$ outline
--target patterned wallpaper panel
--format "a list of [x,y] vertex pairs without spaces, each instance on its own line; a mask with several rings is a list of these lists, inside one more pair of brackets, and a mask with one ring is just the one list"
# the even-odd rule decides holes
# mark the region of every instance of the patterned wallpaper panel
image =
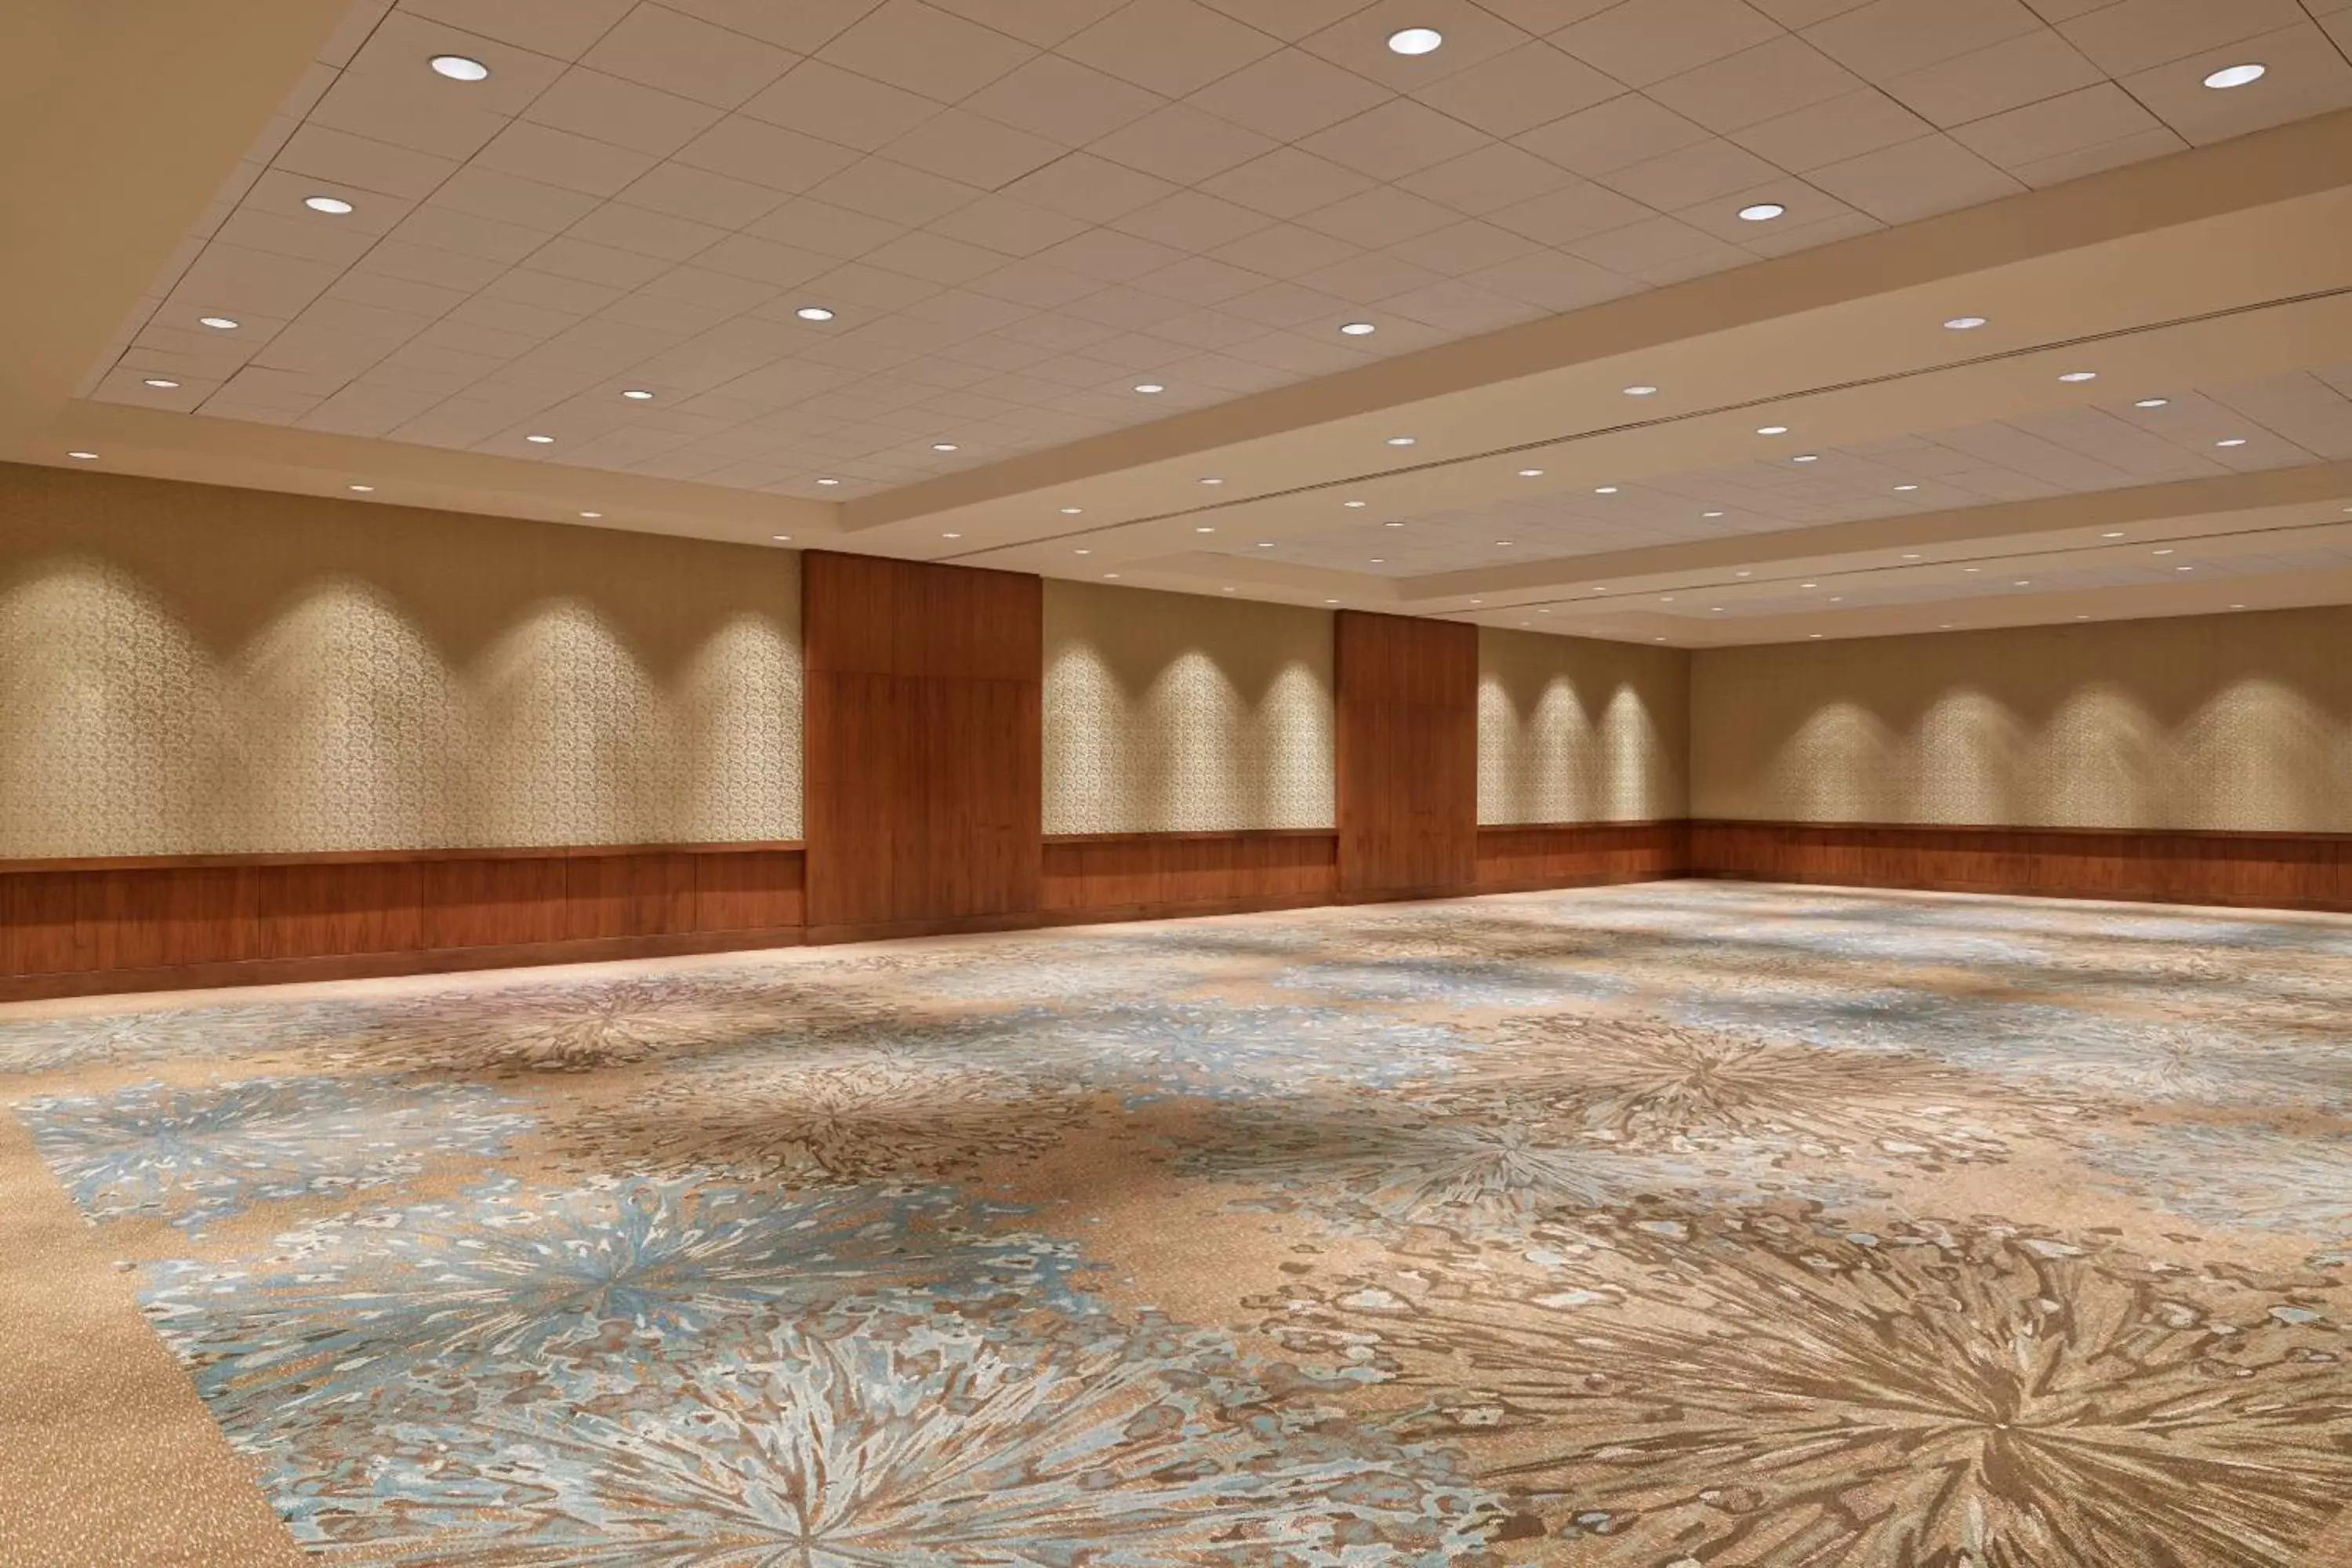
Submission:
[[1048,580],[1045,595],[1044,762],[1045,831],[1050,834],[1330,827],[1335,822],[1331,620],[1321,611]]
[[1490,825],[1662,820],[1682,817],[1687,811],[1685,764],[1688,745],[1688,655],[1681,650],[1495,628],[1480,628],[1478,821]]
[[801,836],[801,676],[797,556],[786,552],[579,528],[0,466],[0,858],[793,839]]
[[2352,608],[2321,608],[1708,651],[1696,656],[1694,773],[1696,816],[1735,819],[2258,831],[2352,832]]

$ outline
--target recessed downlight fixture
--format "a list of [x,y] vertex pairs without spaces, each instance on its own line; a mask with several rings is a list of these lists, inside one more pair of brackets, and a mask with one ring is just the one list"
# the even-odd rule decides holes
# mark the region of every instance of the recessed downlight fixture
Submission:
[[1543,477],[1545,470],[1540,468],[1524,468],[1517,471],[1518,477],[1525,478]]
[[1752,575],[1752,572],[1748,570],[1741,570],[1735,573],[1736,577],[1746,578]]
[[1598,495],[1612,495],[1620,493],[1620,487],[1612,485],[1595,487],[1594,493]]
[[1918,490],[1920,486],[1915,483],[1906,483],[1893,487],[1896,492],[1911,492]]
[[2126,536],[2124,531],[2106,531],[2100,535],[2104,539],[2118,539]]
[[1424,26],[1414,26],[1401,29],[1390,35],[1386,41],[1390,52],[1407,57],[1418,57],[1433,53],[1444,44],[1444,35],[1436,29]]
[[143,384],[152,388],[165,390],[178,389],[181,384],[178,381],[163,377],[149,377],[143,379]]
[[2151,552],[2158,556],[2166,556],[2175,552],[2172,547],[2164,547],[2156,549]]
[[1197,482],[1205,486],[1220,486],[1226,482],[1223,477],[1202,477]]
[[946,531],[941,534],[942,539],[952,540],[961,539],[962,534],[958,531]]
[[1136,393],[1143,395],[1160,395],[1166,390],[1164,384],[1148,382],[1136,384],[1133,389]]
[[2195,569],[2194,565],[2184,564],[2176,567],[2176,571],[2182,573],[2193,572]]
[[771,537],[774,542],[790,542],[793,536],[786,534],[778,534]]
[[1416,444],[1416,438],[1410,437],[1393,437],[1386,439],[1386,444],[1394,447],[1411,447]]
[[1257,542],[1256,548],[1265,549],[1275,548],[1275,542],[1269,541]]
[[1801,587],[1807,589],[1813,589],[1818,587],[1818,584],[1814,582],[1806,582],[1801,584]]
[[2063,383],[2076,384],[2088,382],[2096,379],[2097,373],[2089,371],[2078,370],[2061,374],[2057,378]]
[[1654,385],[1642,384],[1626,386],[1621,389],[1624,395],[1639,397],[1655,395],[1660,389]]
[[1963,568],[1964,574],[1980,574],[1982,568],[1976,566],[1968,566]]
[[940,442],[934,442],[929,448],[936,452],[950,453],[960,450],[960,447],[956,443]]
[[1341,324],[1339,330],[1342,334],[1353,336],[1370,335],[1377,331],[1376,324],[1367,321],[1353,321]]
[[1341,602],[1337,598],[1327,598],[1324,602],[1326,605],[1336,605]]
[[371,485],[357,483],[348,484],[347,489],[354,492],[362,493],[373,493],[375,488]]
[[2229,606],[2233,610],[2242,610],[2246,608],[2245,605],[2242,603],[2234,603]]
[[1722,517],[1727,514],[1720,510],[1707,510],[1701,513],[1702,518],[1708,519],[1714,519]]
[[1754,222],[1769,221],[1783,216],[1786,210],[1783,204],[1767,202],[1750,205],[1738,210],[1738,216],[1744,221]]
[[2144,409],[2152,409],[2168,405],[2169,400],[2163,397],[2149,397],[2135,401],[2134,406]]
[[2248,62],[2222,68],[2209,74],[2201,79],[2207,89],[2226,89],[2250,84],[2266,75],[2266,67],[2260,63]]
[[355,210],[352,204],[341,198],[324,195],[315,195],[305,198],[303,205],[311,211],[331,216],[347,216]]
[[213,315],[199,318],[199,324],[215,331],[236,331],[241,324],[237,320],[223,316]]
[[1759,436],[1771,437],[1784,435],[1789,432],[1789,427],[1783,425],[1769,425],[1757,427],[1756,432]]
[[1222,592],[1229,594],[1235,592],[1235,587],[1229,585],[1223,587]]
[[1213,525],[1196,525],[1195,533],[1205,534],[1213,533],[1217,531]]
[[827,487],[837,487],[843,482],[840,479],[834,477],[821,477],[814,481],[817,485]]
[[1120,574],[1117,573],[1107,573],[1103,574],[1105,580],[1118,580]]
[[[577,515],[583,520],[594,521],[602,519],[604,515],[601,511],[592,510],[583,510]],[[781,538],[789,536],[774,536]]]
[[1078,507],[1071,506],[1058,509],[1061,514],[1070,516],[1082,515],[1083,509]]
[[1497,547],[1511,547],[1515,545],[1516,541],[1508,539],[1498,539],[1494,542]]
[[1342,502],[1343,507],[1349,509],[1363,509],[1369,504],[1361,500],[1351,500]]
[[68,450],[66,455],[72,459],[83,461],[90,461],[97,460],[99,454],[91,451],[82,450]]
[[1824,635],[1817,632],[1809,634],[1809,637],[1813,640],[1820,640]]
[[797,308],[794,313],[801,320],[814,322],[828,321],[835,318],[835,312],[828,308],[812,305]]
[[1797,454],[1790,458],[1791,462],[1803,463],[1809,463],[1820,461],[1819,454]]
[[1089,548],[1081,547],[1074,550],[1075,554],[1082,556],[1089,555],[1091,552]]
[[1383,522],[1382,526],[1386,528],[1400,529],[1406,525],[1402,520],[1391,520]]
[[453,54],[433,56],[428,63],[435,73],[450,79],[464,82],[478,82],[487,79],[491,73],[484,63],[469,57]]
[[2247,445],[2247,438],[2242,437],[2231,437],[2218,440],[2213,444],[2218,447],[2234,447]]
[[525,437],[526,441],[532,444],[544,445],[552,444],[556,438],[551,435],[541,434],[530,434]]
[[2014,580],[2012,585],[2018,587],[2021,587],[2030,585],[2032,580]]
[[635,401],[652,401],[656,395],[652,391],[639,388],[624,389],[620,395],[625,399]]
[[1988,319],[1980,316],[1964,315],[1946,320],[1942,324],[1947,330],[1957,331],[1975,330],[1988,324]]
[[1369,558],[1368,564],[1386,564],[1385,558]]

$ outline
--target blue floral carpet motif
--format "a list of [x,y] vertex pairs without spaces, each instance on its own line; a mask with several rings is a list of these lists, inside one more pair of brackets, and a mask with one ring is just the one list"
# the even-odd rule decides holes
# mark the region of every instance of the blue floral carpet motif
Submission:
[[1452,1563],[1629,1568],[2342,1568],[2352,1532],[2352,920],[1670,882],[1457,901],[241,994],[193,1005],[0,1008],[0,1089],[28,1163],[100,1260],[88,1310],[116,1310],[209,1417],[297,1557],[413,1568],[1436,1568]]

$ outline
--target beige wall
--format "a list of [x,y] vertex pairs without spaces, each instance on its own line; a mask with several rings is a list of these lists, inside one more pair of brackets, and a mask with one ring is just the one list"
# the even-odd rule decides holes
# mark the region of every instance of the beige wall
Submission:
[[1489,825],[1661,820],[1686,816],[1689,657],[1684,650],[1511,630],[1480,628],[1478,821]]
[[1332,620],[1324,611],[1049,580],[1045,585],[1044,769],[1045,830],[1048,833],[1152,832],[1332,826],[1334,820]]
[[0,465],[0,858],[788,839],[801,835],[801,680],[797,558],[793,553],[584,528]]
[[1694,666],[1694,805],[1700,817],[1777,820],[2352,832],[2352,608],[2326,608],[1703,651]]

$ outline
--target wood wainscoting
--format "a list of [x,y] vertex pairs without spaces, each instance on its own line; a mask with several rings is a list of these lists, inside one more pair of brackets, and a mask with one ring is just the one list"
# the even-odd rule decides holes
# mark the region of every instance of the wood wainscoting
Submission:
[[1477,892],[1486,893],[1655,880],[1686,875],[1690,858],[1689,823],[1679,820],[1616,823],[1481,826],[1477,831]]
[[2352,910],[2352,835],[1701,821],[1690,828],[1692,875],[1796,883],[2324,910]]
[[794,842],[42,860],[0,862],[0,1000],[422,973],[792,945],[803,940],[803,847]]
[[1043,921],[1058,924],[1241,912],[1330,904],[1338,899],[1338,834],[1333,828],[1208,832],[1060,835],[1045,839]]

